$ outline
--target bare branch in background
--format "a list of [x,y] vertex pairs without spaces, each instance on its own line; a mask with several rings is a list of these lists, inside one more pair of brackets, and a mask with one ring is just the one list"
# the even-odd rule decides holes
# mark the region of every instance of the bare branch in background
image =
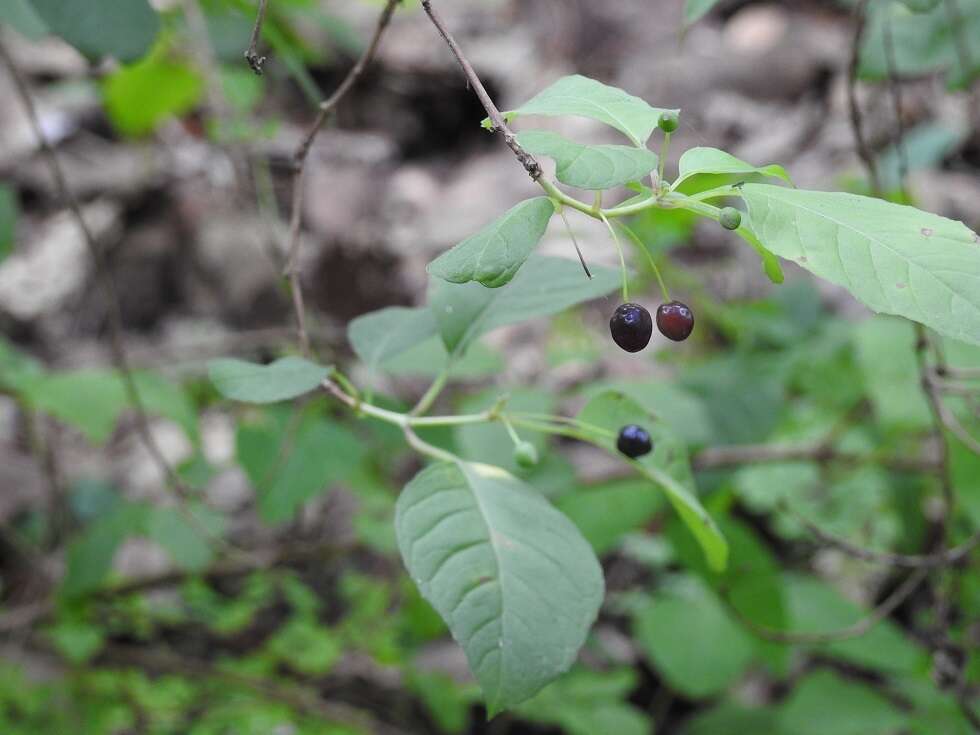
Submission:
[[463,71],[469,84],[473,89],[491,120],[494,130],[501,132],[507,145],[513,152],[532,180],[537,181],[542,174],[542,170],[536,159],[521,146],[507,124],[503,116],[490,97],[472,66],[449,31],[440,15],[432,6],[431,0],[422,0],[423,8],[449,47]]
[[890,17],[886,16],[883,31],[883,39],[888,75],[889,92],[892,99],[896,129],[894,140],[898,156],[899,170],[899,190],[904,193],[909,167],[908,156],[905,143],[905,134],[901,82],[899,76],[894,45],[893,29]]
[[779,630],[760,625],[743,615],[729,600],[728,605],[738,619],[753,633],[763,639],[775,642],[791,644],[817,644],[841,641],[863,636],[888,617],[911,596],[928,575],[930,570],[926,568],[921,568],[914,571],[887,597],[865,617],[848,627],[827,632],[799,632]]
[[0,42],[0,59],[6,67],[14,83],[15,90],[27,114],[30,125],[40,146],[60,199],[67,205],[80,230],[94,266],[96,276],[107,307],[110,349],[113,362],[123,384],[128,400],[136,415],[138,435],[154,462],[166,477],[169,486],[180,501],[187,498],[189,491],[161,451],[149,428],[149,418],[131,370],[123,339],[123,324],[118,291],[101,250],[85,219],[79,203],[70,188],[56,153],[43,132],[33,100],[24,79],[5,46]]
[[867,20],[866,14],[870,0],[862,0],[855,6],[854,17],[855,25],[852,40],[847,81],[847,89],[850,120],[857,152],[867,171],[873,193],[878,197],[881,193],[881,184],[874,155],[864,134],[862,113],[857,97],[857,78],[860,59],[860,51]]
[[692,458],[692,467],[697,470],[721,469],[751,464],[761,464],[781,462],[810,461],[823,464],[836,463],[851,465],[871,463],[894,470],[908,472],[935,472],[940,466],[930,458],[907,457],[903,456],[881,457],[858,453],[840,451],[824,444],[816,445],[785,446],[773,445],[741,445],[708,447],[695,453]]
[[257,48],[261,35],[261,31],[267,9],[268,0],[258,0],[258,8],[255,23],[251,34],[249,46],[244,53],[244,57],[252,70],[257,75],[262,75],[266,57],[258,55]]
[[793,517],[805,527],[809,533],[822,543],[855,558],[872,563],[879,563],[897,567],[914,568],[935,568],[952,566],[964,560],[972,551],[980,546],[980,531],[975,533],[959,546],[927,555],[911,555],[877,551],[864,548],[825,532],[812,522],[796,513],[792,513]]
[[388,0],[378,18],[371,40],[353,67],[330,97],[321,103],[315,120],[295,151],[293,158],[295,169],[293,180],[289,242],[284,273],[289,279],[301,351],[307,357],[310,353],[310,342],[306,325],[305,308],[298,264],[298,259],[301,243],[300,237],[305,176],[305,164],[312,144],[335,107],[353,87],[375,56],[382,37],[400,0]]

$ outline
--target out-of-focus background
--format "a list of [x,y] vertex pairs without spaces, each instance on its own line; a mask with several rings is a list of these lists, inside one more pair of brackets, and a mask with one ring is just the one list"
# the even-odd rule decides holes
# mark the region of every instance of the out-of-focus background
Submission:
[[[822,634],[859,624],[906,579],[902,567],[864,563],[813,538],[797,515],[858,546],[914,554],[932,549],[946,472],[957,492],[950,545],[980,528],[979,385],[980,349],[934,338],[954,376],[944,403],[964,433],[937,440],[909,322],[873,316],[848,294],[786,263],[786,284],[771,285],[752,250],[728,231],[679,213],[644,214],[633,222],[672,287],[697,313],[696,335],[681,345],[659,338],[639,357],[611,349],[606,325],[616,296],[493,332],[471,350],[439,404],[443,412],[486,409],[503,392],[523,411],[566,412],[606,386],[618,387],[668,422],[689,445],[703,500],[732,543],[732,569],[711,574],[660,494],[613,459],[579,443],[534,438],[543,460],[533,471],[518,470],[501,426],[433,431],[430,441],[520,473],[576,522],[603,560],[608,592],[602,612],[573,671],[515,710],[488,722],[463,654],[403,571],[391,527],[396,494],[420,465],[396,431],[357,419],[324,396],[259,409],[222,401],[207,379],[206,360],[227,356],[264,360],[297,352],[293,305],[283,271],[289,239],[293,150],[368,42],[382,5],[376,0],[271,0],[259,49],[268,58],[260,77],[243,60],[257,9],[249,0],[157,0],[150,30],[102,1],[51,28],[59,2],[0,1],[0,41],[23,82],[107,267],[101,274],[43,156],[8,68],[0,72],[0,733],[308,734],[389,733],[784,735],[956,735],[974,732],[980,677],[980,569],[976,554],[937,570],[865,635],[780,643],[755,628]],[[756,165],[781,163],[800,188],[873,192],[856,147],[849,97],[853,92],[882,195],[980,227],[979,1],[941,0],[933,11],[914,15],[903,3],[722,0],[697,20],[681,0],[467,0],[437,3],[499,108],[512,109],[563,75],[581,73],[683,114],[666,163],[668,178],[686,147],[714,145]],[[428,261],[537,190],[500,139],[479,126],[485,112],[417,2],[398,7],[375,59],[316,139],[304,171],[299,262],[313,350],[390,406],[412,406],[446,356],[432,340],[373,370],[358,364],[345,337],[350,319],[382,307],[425,303]],[[116,286],[123,341],[149,416],[144,426],[115,370],[107,276]],[[619,263],[601,222],[570,218],[589,263]],[[619,142],[611,132],[583,119],[545,122],[576,141]],[[635,298],[655,306],[660,296],[643,260],[633,254]],[[540,247],[545,254],[575,257],[568,235],[555,221]]]

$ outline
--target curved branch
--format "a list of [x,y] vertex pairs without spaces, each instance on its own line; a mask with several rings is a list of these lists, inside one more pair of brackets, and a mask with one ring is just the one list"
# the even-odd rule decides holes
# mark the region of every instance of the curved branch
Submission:
[[373,34],[367,46],[355,64],[329,98],[320,103],[318,112],[308,131],[293,154],[294,172],[288,248],[284,273],[289,280],[297,326],[297,331],[302,353],[307,357],[310,353],[310,342],[306,326],[304,299],[297,262],[301,244],[300,236],[302,203],[305,178],[305,164],[312,144],[335,107],[353,87],[375,56],[384,33],[400,0],[387,0],[377,20]]
[[473,89],[490,118],[494,131],[502,132],[506,144],[513,152],[532,180],[537,181],[543,173],[536,159],[520,145],[503,116],[490,97],[478,76],[445,24],[439,13],[432,6],[431,0],[422,0],[423,8],[457,60],[469,84]]
[[735,616],[753,633],[759,637],[769,641],[791,644],[815,644],[835,642],[859,637],[865,634],[886,618],[906,600],[928,576],[929,568],[920,568],[910,574],[898,588],[865,617],[853,624],[844,628],[825,632],[796,632],[779,630],[760,625],[748,618],[731,603],[727,596],[722,596]]

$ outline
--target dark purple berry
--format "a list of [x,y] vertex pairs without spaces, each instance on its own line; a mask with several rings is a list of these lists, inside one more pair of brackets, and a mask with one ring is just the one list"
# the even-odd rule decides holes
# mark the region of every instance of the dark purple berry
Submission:
[[652,442],[649,433],[644,429],[637,425],[628,425],[621,428],[617,440],[617,449],[626,456],[634,459],[649,453],[652,449]]
[[656,315],[656,320],[659,331],[668,338],[674,341],[685,341],[694,329],[694,314],[688,306],[678,301],[672,301],[659,306]]
[[648,310],[639,304],[631,303],[625,303],[617,307],[609,322],[611,335],[616,344],[628,352],[635,353],[645,348],[650,341],[653,325],[651,316]]

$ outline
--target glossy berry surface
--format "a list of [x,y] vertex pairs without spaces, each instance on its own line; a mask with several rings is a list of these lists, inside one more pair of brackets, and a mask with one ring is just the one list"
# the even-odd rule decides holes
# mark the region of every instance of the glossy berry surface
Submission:
[[685,341],[694,329],[694,314],[688,306],[678,301],[672,301],[659,306],[656,315],[656,320],[659,331],[668,338],[674,341]]
[[732,230],[738,229],[741,224],[742,217],[740,212],[738,209],[731,207],[725,207],[720,211],[719,222],[725,229]]
[[672,133],[679,127],[679,115],[675,112],[665,111],[659,116],[658,125],[661,130],[667,133]]
[[534,445],[527,441],[523,441],[514,446],[514,460],[519,467],[526,469],[532,468],[538,464],[539,458],[537,450]]
[[652,449],[652,442],[649,433],[644,429],[637,425],[628,425],[621,428],[617,440],[617,449],[626,456],[634,459],[649,453]]
[[651,339],[653,323],[649,310],[638,304],[629,302],[619,305],[610,319],[610,332],[615,343],[627,352],[635,353],[645,348]]

